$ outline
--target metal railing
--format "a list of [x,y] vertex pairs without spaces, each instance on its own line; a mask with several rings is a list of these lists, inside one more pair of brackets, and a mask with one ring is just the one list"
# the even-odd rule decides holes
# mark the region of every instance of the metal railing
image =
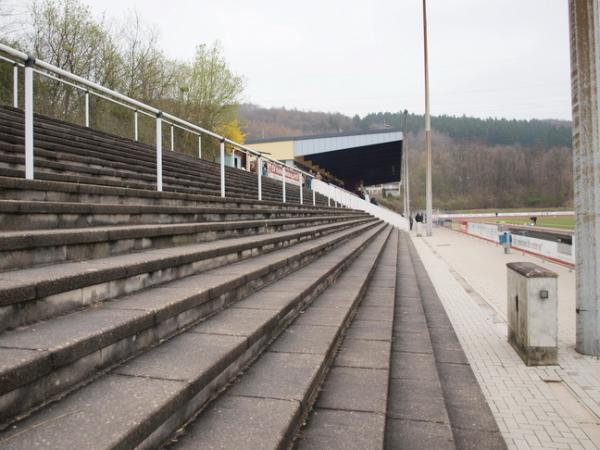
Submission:
[[[84,92],[85,106],[85,126],[90,127],[90,96],[101,98],[131,110],[133,114],[134,140],[138,141],[139,137],[138,114],[156,118],[156,190],[163,191],[162,147],[163,143],[163,122],[170,127],[170,150],[175,151],[175,128],[198,135],[198,158],[202,160],[202,135],[209,136],[219,141],[220,165],[220,189],[222,198],[226,196],[225,157],[225,145],[229,145],[231,149],[256,158],[256,169],[258,176],[258,199],[262,200],[262,181],[261,170],[264,160],[282,167],[282,201],[286,203],[286,170],[297,172],[299,179],[300,203],[304,205],[303,192],[303,179],[315,178],[313,175],[275,160],[255,150],[180,118],[59,68],[6,45],[0,43],[0,51],[14,58],[13,59],[0,55],[0,59],[13,64],[13,105],[16,109],[19,105],[19,66],[24,69],[24,103],[25,133],[25,179],[34,179],[33,98],[33,77],[35,73],[49,78]],[[316,204],[315,195],[312,204]]]
[[334,185],[328,184],[318,180],[313,180],[312,191],[317,192],[327,197],[329,205],[337,206],[340,204],[349,208],[361,210],[366,212],[396,227],[404,230],[408,230],[408,221],[402,215],[383,207],[371,203],[349,192]]
[[258,179],[258,201],[262,200],[262,174],[263,160],[282,167],[282,202],[286,203],[286,169],[297,173],[299,178],[300,204],[304,204],[303,187],[303,180],[311,180],[312,204],[316,206],[316,192],[320,193],[328,198],[328,205],[338,207],[342,206],[364,210],[400,228],[407,228],[396,217],[388,218],[386,211],[395,215],[389,210],[372,205],[351,192],[317,179],[314,175],[271,158],[260,152],[180,118],[52,65],[6,45],[0,43],[0,52],[10,56],[14,59],[0,55],[0,59],[13,64],[13,106],[18,109],[19,101],[19,67],[24,69],[24,103],[25,139],[25,178],[33,181],[35,174],[34,168],[33,97],[33,81],[34,73],[44,76],[84,92],[85,126],[90,128],[90,95],[112,102],[133,112],[134,141],[139,140],[138,113],[155,119],[156,127],[156,191],[163,191],[163,161],[162,152],[163,141],[162,130],[163,122],[170,126],[170,150],[175,151],[175,127],[198,136],[198,158],[202,160],[202,136],[206,135],[219,140],[220,172],[220,197],[226,197],[225,144],[229,145],[234,150],[256,158],[256,171]]

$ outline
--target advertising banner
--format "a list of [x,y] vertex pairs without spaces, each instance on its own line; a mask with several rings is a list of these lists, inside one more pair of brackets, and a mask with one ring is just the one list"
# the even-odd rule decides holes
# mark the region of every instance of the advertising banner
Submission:
[[[280,165],[272,163],[267,161],[267,176],[275,179],[282,180],[283,176],[283,167]],[[286,182],[299,185],[300,183],[300,174],[291,168],[286,168]]]
[[[515,249],[541,256],[553,261],[570,266],[575,266],[575,261],[574,246],[555,240],[548,240],[530,236],[526,236],[512,233],[512,247]],[[461,221],[459,230],[467,233],[490,241],[497,242],[499,233],[497,224],[493,224],[477,222],[467,222]],[[466,224],[466,231],[464,228]]]

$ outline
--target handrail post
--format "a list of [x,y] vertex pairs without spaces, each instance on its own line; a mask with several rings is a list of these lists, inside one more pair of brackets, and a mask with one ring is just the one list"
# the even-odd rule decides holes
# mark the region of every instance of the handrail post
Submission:
[[25,179],[34,180],[34,140],[33,93],[33,66],[35,62],[35,58],[29,56],[25,63],[24,77],[25,85],[24,111],[25,129]]
[[170,129],[170,150],[173,151],[174,151],[174,128],[173,124],[171,124]]
[[301,173],[299,173],[300,194],[300,205],[303,205],[303,177]]
[[286,172],[285,165],[283,165],[282,172],[282,202],[285,203],[286,203]]
[[13,106],[14,108],[18,108],[18,64],[15,62],[13,66]]
[[221,197],[225,198],[225,141],[223,137],[220,142],[220,159],[221,191]]
[[313,206],[317,205],[316,204],[316,196],[314,184],[315,180],[314,176],[311,181],[312,194],[312,198]]
[[89,90],[86,90],[85,93],[85,126],[88,127],[90,126],[90,113],[89,106],[90,108],[89,101]]
[[158,112],[156,116],[156,159],[157,181],[157,191],[163,191],[162,176],[162,112]]
[[259,155],[257,158],[257,167],[258,187],[258,200],[262,202],[262,159]]
[[201,159],[202,159],[202,137],[199,133],[198,138],[198,158]]
[[137,141],[138,141],[139,136],[138,135],[138,112],[137,108],[134,112],[134,140]]

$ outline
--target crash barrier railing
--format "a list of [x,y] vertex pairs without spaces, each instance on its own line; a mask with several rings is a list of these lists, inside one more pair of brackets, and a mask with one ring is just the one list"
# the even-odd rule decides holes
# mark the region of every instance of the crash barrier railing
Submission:
[[[35,74],[49,78],[84,92],[85,106],[85,126],[90,128],[90,96],[94,96],[119,105],[133,112],[133,129],[134,140],[138,141],[139,136],[138,118],[139,114],[156,119],[156,191],[163,191],[162,153],[163,149],[163,122],[170,126],[170,150],[175,151],[175,128],[180,129],[198,136],[198,158],[202,160],[202,137],[206,136],[219,140],[220,184],[221,197],[226,197],[225,156],[225,146],[228,145],[234,151],[238,151],[256,159],[256,169],[258,181],[258,200],[262,200],[262,168],[265,161],[281,167],[282,201],[286,203],[286,182],[290,181],[289,172],[298,173],[300,196],[300,203],[304,205],[303,190],[304,181],[314,178],[314,175],[272,159],[262,153],[180,118],[59,68],[6,45],[0,43],[0,60],[13,64],[13,107],[19,108],[19,69],[24,70],[24,99],[23,104],[25,127],[25,178],[33,180],[35,176],[34,165],[34,135],[33,131],[34,117],[33,79]],[[312,205],[317,204],[313,190]]]
[[574,216],[574,211],[534,211],[497,212],[481,213],[471,213],[467,212],[463,213],[442,213],[434,214],[434,218],[445,219],[456,219],[481,218],[510,217],[554,216]]
[[502,244],[501,238],[506,239],[505,234],[509,234],[510,246],[515,249],[567,267],[571,269],[575,267],[576,262],[575,253],[575,237],[573,231],[553,229],[535,226],[524,226],[501,223],[492,223],[459,219],[447,223],[447,225],[454,230],[497,244]]
[[362,210],[394,226],[403,230],[408,230],[408,222],[403,216],[388,209],[371,203],[350,192],[336,186],[322,182],[321,180],[313,180],[312,185],[313,192],[315,191],[327,197],[329,205],[334,206],[341,205],[348,208]]

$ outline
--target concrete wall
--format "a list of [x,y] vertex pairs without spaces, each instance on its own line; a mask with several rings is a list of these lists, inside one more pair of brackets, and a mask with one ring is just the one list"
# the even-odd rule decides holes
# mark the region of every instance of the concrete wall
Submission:
[[288,141],[268,142],[264,143],[260,143],[248,144],[247,147],[251,148],[258,151],[266,153],[273,159],[280,160],[294,160],[294,142],[290,140]]

